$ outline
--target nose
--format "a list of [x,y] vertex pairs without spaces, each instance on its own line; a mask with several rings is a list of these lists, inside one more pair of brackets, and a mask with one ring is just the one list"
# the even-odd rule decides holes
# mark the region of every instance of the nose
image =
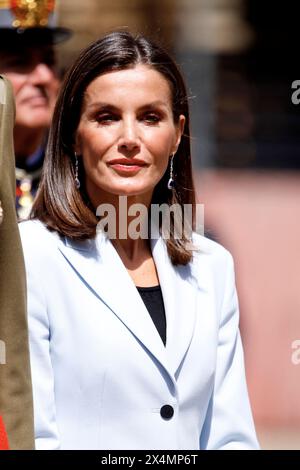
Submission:
[[53,70],[46,64],[42,63],[38,63],[32,71],[30,75],[30,79],[31,83],[35,84],[46,84],[51,83],[51,82],[54,78],[55,75]]
[[124,120],[121,128],[121,132],[119,142],[119,149],[125,151],[123,150],[128,151],[130,152],[139,148],[140,146],[140,141],[138,128],[137,124],[133,118],[131,119],[132,118],[125,120]]

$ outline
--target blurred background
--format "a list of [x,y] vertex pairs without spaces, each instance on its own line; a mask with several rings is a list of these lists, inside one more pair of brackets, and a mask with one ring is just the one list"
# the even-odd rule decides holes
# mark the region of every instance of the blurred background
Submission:
[[198,201],[205,204],[205,226],[207,235],[225,245],[234,255],[241,316],[241,328],[244,346],[248,384],[259,440],[263,449],[300,449],[300,364],[292,360],[292,343],[300,338],[300,106],[292,103],[292,82],[300,78],[297,48],[297,2],[281,2],[240,0],[86,0],[59,0],[59,17],[60,23],[75,30],[74,38],[59,49],[60,64],[66,69],[82,48],[101,35],[117,27],[128,27],[130,31],[140,32],[160,41],[175,57],[184,73],[188,86],[192,116],[193,159],[198,197]]

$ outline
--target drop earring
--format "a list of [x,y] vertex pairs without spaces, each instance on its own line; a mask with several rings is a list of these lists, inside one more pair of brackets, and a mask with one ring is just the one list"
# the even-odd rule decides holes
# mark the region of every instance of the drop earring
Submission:
[[76,188],[79,189],[80,187],[79,172],[78,167],[79,163],[78,162],[78,158],[76,152],[74,152],[75,156],[75,177],[74,179]]
[[175,185],[175,182],[173,176],[173,161],[175,154],[176,153],[173,153],[171,158],[170,165],[170,175],[167,186],[169,190],[173,190]]

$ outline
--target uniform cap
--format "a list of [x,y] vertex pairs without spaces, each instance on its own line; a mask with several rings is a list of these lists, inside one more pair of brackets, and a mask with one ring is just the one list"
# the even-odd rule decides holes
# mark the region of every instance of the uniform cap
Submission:
[[57,14],[55,10],[55,0],[0,0],[0,41],[2,45],[6,43],[9,45],[20,42],[23,44],[55,44],[68,40],[73,33],[70,29],[57,26]]

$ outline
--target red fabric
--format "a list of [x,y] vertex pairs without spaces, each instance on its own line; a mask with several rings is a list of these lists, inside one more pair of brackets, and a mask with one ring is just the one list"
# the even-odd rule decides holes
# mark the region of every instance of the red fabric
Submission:
[[6,433],[4,424],[1,415],[0,418],[0,450],[7,450],[9,449],[9,445],[7,435]]

